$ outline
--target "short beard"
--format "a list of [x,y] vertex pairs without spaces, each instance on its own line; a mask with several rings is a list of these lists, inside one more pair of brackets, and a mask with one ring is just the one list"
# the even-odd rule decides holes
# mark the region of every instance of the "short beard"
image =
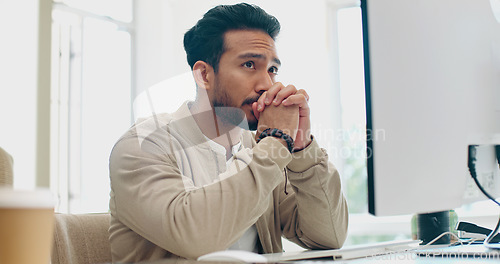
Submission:
[[[215,113],[218,118],[223,122],[227,124],[233,125],[248,130],[256,130],[258,121],[254,120],[250,121],[246,118],[245,112],[241,108],[233,107],[219,101],[214,100],[212,104]],[[253,110],[252,113],[253,115]]]
[[[245,99],[243,103],[239,107],[235,105],[231,100],[229,96],[226,91],[222,88],[220,84],[216,81],[215,90],[215,94],[214,98],[212,102],[212,106],[217,117],[224,123],[240,127],[247,130],[256,130],[257,128],[258,122],[253,120],[249,122],[246,118],[245,112],[240,108],[245,105],[251,105],[259,99],[259,96],[254,97]],[[251,112],[253,115],[253,110]]]

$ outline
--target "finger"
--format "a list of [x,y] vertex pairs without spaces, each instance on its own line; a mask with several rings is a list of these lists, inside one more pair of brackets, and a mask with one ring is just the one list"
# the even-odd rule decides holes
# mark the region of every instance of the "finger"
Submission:
[[281,104],[284,99],[288,97],[297,93],[297,90],[295,86],[293,85],[289,85],[279,91],[275,97],[273,101],[273,104],[277,106],[277,105]]
[[299,108],[299,116],[303,117],[305,116],[309,116],[310,112],[310,108],[306,99],[305,95],[301,94],[297,95],[298,94],[288,97],[282,104],[285,106],[290,106],[297,105]]
[[252,102],[251,108],[252,106],[253,113],[257,120],[259,120],[260,114],[261,113],[257,110],[257,106],[258,104],[259,103],[255,102],[253,104]]
[[264,99],[265,106],[266,105],[270,105],[278,93],[279,92],[286,87],[280,82],[276,82],[276,83],[272,85],[270,89],[266,91],[266,95]]
[[308,104],[308,100],[305,94],[295,94],[286,98],[282,103],[284,106],[297,105],[302,108],[303,107],[309,107]]
[[309,96],[307,92],[303,89],[301,89],[297,91],[297,94],[303,94],[308,102],[309,100]]
[[260,112],[264,110],[265,106],[265,100],[267,97],[267,93],[269,92],[265,91],[259,98],[257,101],[256,109],[258,113],[259,112]]

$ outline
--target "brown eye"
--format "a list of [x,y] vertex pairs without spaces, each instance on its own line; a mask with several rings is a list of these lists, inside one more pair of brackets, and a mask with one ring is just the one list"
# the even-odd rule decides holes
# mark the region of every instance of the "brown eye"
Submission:
[[278,68],[274,66],[272,66],[269,70],[270,73],[277,75],[278,73]]
[[254,69],[252,68],[256,68],[254,66],[254,62],[250,61],[246,62],[243,64],[244,67]]

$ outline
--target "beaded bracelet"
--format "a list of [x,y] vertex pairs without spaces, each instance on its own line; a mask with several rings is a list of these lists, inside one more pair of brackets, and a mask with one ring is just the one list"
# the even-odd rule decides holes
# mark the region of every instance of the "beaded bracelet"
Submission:
[[268,128],[263,131],[262,132],[259,136],[257,143],[264,138],[268,136],[270,136],[283,139],[287,143],[287,147],[291,154],[293,151],[294,146],[294,142],[293,140],[289,135],[285,133],[281,130],[276,128]]

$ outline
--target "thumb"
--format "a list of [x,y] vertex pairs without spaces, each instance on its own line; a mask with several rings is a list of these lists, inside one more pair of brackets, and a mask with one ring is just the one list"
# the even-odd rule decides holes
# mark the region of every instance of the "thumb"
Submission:
[[257,102],[253,102],[255,103],[252,103],[252,109],[253,113],[257,120],[258,120],[260,116],[260,112],[257,109],[258,102],[257,104]]

